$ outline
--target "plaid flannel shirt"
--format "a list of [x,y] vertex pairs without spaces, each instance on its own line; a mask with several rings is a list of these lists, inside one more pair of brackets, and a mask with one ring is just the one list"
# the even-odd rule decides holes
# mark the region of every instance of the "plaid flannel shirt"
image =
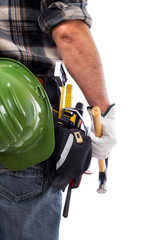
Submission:
[[0,57],[5,57],[14,59],[21,62],[25,65],[37,76],[43,77],[45,76],[52,77],[54,69],[55,61],[60,59],[56,46],[51,36],[51,32],[54,27],[61,22],[76,19],[82,20],[91,26],[91,18],[86,9],[87,4],[87,0],[59,0],[61,1],[52,0],[0,0]]

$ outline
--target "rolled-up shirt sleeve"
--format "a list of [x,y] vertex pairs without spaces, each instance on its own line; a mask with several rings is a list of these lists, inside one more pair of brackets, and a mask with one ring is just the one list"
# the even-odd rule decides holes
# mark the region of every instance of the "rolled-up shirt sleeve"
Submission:
[[87,8],[87,0],[63,0],[59,1],[49,0],[42,0],[41,3],[41,13],[38,19],[40,27],[45,33],[50,34],[53,28],[60,23],[71,20],[81,20],[85,22],[90,28],[92,24],[92,19],[88,12],[87,11],[86,6]]

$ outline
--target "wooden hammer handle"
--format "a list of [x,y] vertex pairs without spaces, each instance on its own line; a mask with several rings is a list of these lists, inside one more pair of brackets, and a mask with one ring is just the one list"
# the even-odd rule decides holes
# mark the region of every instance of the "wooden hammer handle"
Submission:
[[[96,137],[100,137],[104,134],[103,133],[101,122],[101,112],[99,107],[97,106],[96,106],[92,108],[92,114],[94,126],[94,128],[95,135]],[[105,172],[106,167],[105,160],[103,159],[99,159],[99,172]]]

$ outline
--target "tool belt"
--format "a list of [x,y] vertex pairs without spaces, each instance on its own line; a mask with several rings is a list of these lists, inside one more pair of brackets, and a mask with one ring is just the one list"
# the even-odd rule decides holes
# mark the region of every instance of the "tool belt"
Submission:
[[77,128],[69,128],[65,126],[58,122],[57,114],[53,111],[54,120],[55,126],[55,149],[52,155],[48,161],[47,167],[49,178],[52,184],[56,188],[61,189],[64,191],[66,187],[69,183],[71,179],[76,179],[82,175],[89,167],[91,161],[92,155],[91,140],[89,136],[87,136],[84,130]]
[[[47,161],[46,167],[48,176],[51,183],[55,188],[64,190],[69,183],[71,179],[76,179],[80,177],[89,167],[91,161],[92,155],[91,140],[89,136],[87,136],[86,132],[78,127],[78,125],[71,126],[70,119],[70,114],[63,115],[63,121],[58,120],[58,111],[59,107],[58,105],[59,101],[58,86],[55,87],[56,81],[51,81],[46,78],[45,81],[45,86],[44,84],[44,80],[40,78],[37,78],[45,89],[49,97],[51,103],[53,107],[52,109],[54,122],[55,138],[55,149],[53,153]],[[52,101],[50,95],[55,97]],[[57,103],[55,103],[57,99]]]

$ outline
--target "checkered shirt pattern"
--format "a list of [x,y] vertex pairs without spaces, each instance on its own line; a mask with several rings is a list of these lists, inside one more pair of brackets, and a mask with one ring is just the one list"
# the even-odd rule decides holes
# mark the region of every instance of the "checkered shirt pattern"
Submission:
[[62,0],[58,1],[50,0],[0,0],[0,57],[5,57],[14,59],[21,62],[29,68],[36,76],[45,77],[52,77],[54,69],[55,62],[60,59],[56,46],[51,36],[51,31],[56,25],[65,21],[77,19],[83,20],[90,28],[91,26],[92,20],[86,9],[87,4],[87,0]]

